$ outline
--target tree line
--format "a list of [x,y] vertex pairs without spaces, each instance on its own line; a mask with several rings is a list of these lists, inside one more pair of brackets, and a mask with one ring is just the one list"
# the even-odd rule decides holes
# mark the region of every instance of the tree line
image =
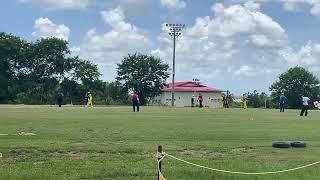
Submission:
[[[77,56],[72,56],[67,42],[61,39],[53,38],[44,38],[31,42],[25,40],[16,36],[2,32],[0,36],[0,103],[44,104],[55,104],[58,92],[63,92],[65,95],[65,103],[72,104],[84,104],[84,96],[89,90],[94,96],[94,100],[95,104],[130,104],[128,92],[135,91],[139,94],[141,103],[145,104],[154,97],[161,93],[161,88],[169,76],[169,65],[165,63],[159,58],[149,55],[135,53],[126,55],[117,66],[117,76],[113,82],[106,82],[100,79],[100,73],[96,64],[89,60],[81,58]],[[287,108],[299,108],[301,104],[301,96],[307,96],[315,100],[319,100],[320,89],[319,84],[319,79],[313,74],[302,67],[296,66],[284,73],[279,75],[279,79],[270,86],[271,96],[264,92],[260,93],[256,91],[246,93],[249,107],[257,107],[277,108],[279,105],[279,97],[283,92],[287,99]]]
[[295,109],[301,108],[302,102],[302,96],[308,97],[313,101],[320,101],[320,81],[315,75],[304,68],[299,66],[297,66],[289,69],[285,72],[279,75],[278,79],[271,85],[269,89],[271,92],[270,96],[264,92],[259,93],[257,90],[250,92],[245,93],[244,95],[247,99],[248,105],[249,107],[258,108],[264,107],[269,108],[279,108],[279,98],[282,93],[287,99],[285,104],[286,108]]
[[70,50],[67,42],[61,39],[55,38],[44,38],[31,42],[26,41],[19,37],[1,32],[0,37],[0,103],[44,104],[54,104],[56,101],[56,96],[58,92],[63,92],[65,96],[65,103],[80,104],[84,103],[84,95],[89,91],[93,93],[95,104],[128,104],[128,92],[131,90],[137,90],[141,96],[142,103],[161,92],[161,86],[168,76],[167,71],[169,67],[167,64],[163,63],[161,59],[146,55],[136,54],[129,55],[122,60],[117,69],[118,75],[115,81],[111,82],[105,82],[100,79],[101,74],[98,69],[97,65],[88,60],[75,56],[71,56]]

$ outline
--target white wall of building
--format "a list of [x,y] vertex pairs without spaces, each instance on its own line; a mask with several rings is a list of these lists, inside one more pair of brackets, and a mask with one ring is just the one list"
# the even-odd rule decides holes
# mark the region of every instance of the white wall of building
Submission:
[[[196,100],[195,102],[198,106],[197,97],[199,93],[199,92],[193,93],[195,92],[181,92],[177,91],[179,92],[175,92],[175,106],[178,107],[186,107],[191,106],[191,101],[192,95],[195,95],[196,96]],[[219,98],[221,97],[221,93],[207,92],[201,92],[201,93],[203,97],[203,106],[218,108],[219,106]],[[153,104],[157,104],[170,106],[171,104],[171,92],[162,92],[162,94],[154,99]]]

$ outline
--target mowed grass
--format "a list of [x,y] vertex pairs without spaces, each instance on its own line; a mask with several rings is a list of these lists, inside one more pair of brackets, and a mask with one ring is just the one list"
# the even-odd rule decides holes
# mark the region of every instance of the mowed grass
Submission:
[[[220,169],[250,172],[259,172],[281,170],[320,161],[320,111],[311,111],[309,117],[298,118],[299,110],[289,110],[284,113],[280,113],[276,110],[252,109],[245,110],[237,109],[216,110],[205,108],[204,109],[151,107],[142,107],[141,113],[132,113],[130,107],[97,107],[93,108],[73,107],[58,108],[54,107],[28,106],[0,106],[0,134],[10,134],[6,136],[0,136],[0,152],[4,155],[0,160],[0,179],[98,179],[149,180],[156,179],[157,170],[155,157],[157,145],[161,144],[165,152],[183,159],[202,165]],[[297,179],[318,180],[320,175],[320,165],[313,166],[308,168],[286,173],[271,175],[240,175],[220,173],[190,166],[165,156],[163,163],[163,173],[168,180],[210,179],[245,180],[271,180]],[[271,143],[278,140],[302,140],[307,142],[307,148],[299,149],[272,149]],[[35,136],[17,136],[19,132],[35,133]]]

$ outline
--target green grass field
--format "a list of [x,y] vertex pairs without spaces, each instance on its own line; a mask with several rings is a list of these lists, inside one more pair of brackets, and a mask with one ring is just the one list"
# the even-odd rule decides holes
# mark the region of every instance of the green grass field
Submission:
[[[156,164],[155,155],[158,143],[162,145],[165,152],[191,162],[215,168],[238,171],[257,172],[280,170],[296,167],[320,160],[320,111],[311,111],[309,117],[298,118],[298,110],[289,110],[284,113],[280,113],[276,110],[250,109],[246,110],[238,109],[217,110],[207,109],[143,107],[141,113],[132,113],[130,107],[98,107],[90,109],[78,107],[67,107],[63,108],[34,106],[0,106],[0,134],[9,134],[8,136],[0,135],[0,151],[3,156],[0,160],[0,179],[42,179],[121,179],[126,180],[135,179],[156,180]],[[320,165],[292,172],[273,175],[236,175],[213,172],[188,165],[165,156],[163,163],[163,173],[168,180],[210,179],[245,180],[284,180],[319,179],[320,173]],[[278,140],[302,140],[307,142],[308,147],[303,149],[272,149],[271,142]],[[17,136],[19,132],[35,133],[35,136]]]

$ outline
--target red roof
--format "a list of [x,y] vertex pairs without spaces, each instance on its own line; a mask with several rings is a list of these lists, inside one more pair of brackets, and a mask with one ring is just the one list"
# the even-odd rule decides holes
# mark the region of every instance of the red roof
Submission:
[[[185,81],[187,82],[175,82],[175,91],[193,92],[222,92],[224,91],[216,88],[214,88],[210,87],[195,83],[196,82],[189,81]],[[172,89],[172,83],[169,83],[164,85],[162,91],[171,91]]]

